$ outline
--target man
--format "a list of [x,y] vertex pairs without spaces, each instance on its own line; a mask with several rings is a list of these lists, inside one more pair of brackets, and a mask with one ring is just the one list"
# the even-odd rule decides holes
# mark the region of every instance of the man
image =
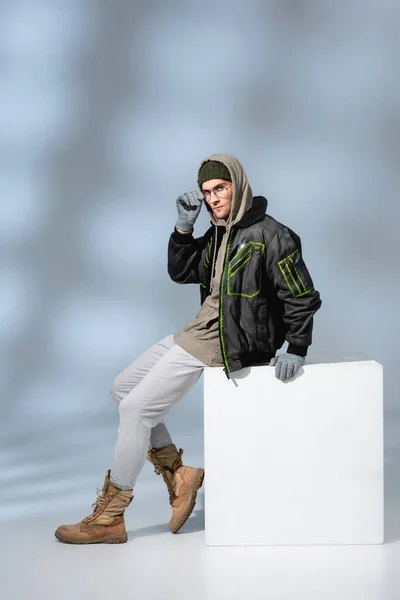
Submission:
[[[121,373],[112,384],[111,393],[119,408],[120,422],[117,441],[111,466],[106,475],[102,491],[98,490],[92,514],[76,524],[60,526],[54,534],[59,540],[68,543],[119,543],[128,541],[123,513],[133,498],[133,488],[147,458],[154,465],[156,474],[162,474],[166,484],[173,513],[169,525],[171,532],[176,533],[186,521],[194,508],[197,492],[203,483],[204,469],[182,465],[183,449],[177,450],[163,421],[164,417],[191,389],[207,366],[222,366],[227,377],[245,366],[268,364],[275,367],[275,374],[283,383],[291,380],[303,364],[312,340],[313,316],[322,304],[302,256],[300,238],[293,230],[266,214],[267,200],[262,196],[254,197],[243,168],[236,157],[226,154],[213,154],[202,161],[198,173],[199,190],[183,194],[177,198],[178,219],[168,244],[168,272],[173,281],[180,283],[195,283],[200,285],[201,307],[196,316],[178,333],[167,336],[152,346]],[[211,217],[211,226],[202,237],[193,238],[192,231],[204,200]],[[288,351],[278,356],[274,354],[288,340]]]

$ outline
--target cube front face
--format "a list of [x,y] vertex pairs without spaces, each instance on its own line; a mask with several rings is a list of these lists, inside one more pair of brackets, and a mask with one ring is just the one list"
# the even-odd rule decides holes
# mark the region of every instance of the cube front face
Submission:
[[228,379],[220,368],[205,368],[204,375],[205,526],[206,545],[286,545],[343,544],[383,544],[383,387],[382,366],[373,360],[351,362],[337,362],[306,365],[294,380],[284,383],[275,378],[274,367],[262,366],[242,370],[236,379],[237,387]]

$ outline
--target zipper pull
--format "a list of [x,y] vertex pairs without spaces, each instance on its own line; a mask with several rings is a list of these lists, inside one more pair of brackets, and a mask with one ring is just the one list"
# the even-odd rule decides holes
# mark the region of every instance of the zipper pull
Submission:
[[230,379],[229,373],[228,372],[225,366],[223,370],[224,371],[228,379]]

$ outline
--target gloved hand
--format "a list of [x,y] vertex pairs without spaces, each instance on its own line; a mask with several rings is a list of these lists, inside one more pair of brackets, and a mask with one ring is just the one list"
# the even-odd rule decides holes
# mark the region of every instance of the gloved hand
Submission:
[[200,191],[193,191],[184,193],[179,196],[176,201],[178,212],[178,218],[175,227],[183,231],[191,231],[200,211],[204,196]]
[[300,367],[305,364],[305,358],[294,354],[289,353],[285,353],[272,358],[269,364],[271,366],[275,366],[275,376],[279,379],[284,382],[289,380],[295,376]]

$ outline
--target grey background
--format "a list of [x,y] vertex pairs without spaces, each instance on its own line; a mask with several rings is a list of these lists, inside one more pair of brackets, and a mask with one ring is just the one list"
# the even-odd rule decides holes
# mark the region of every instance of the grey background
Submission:
[[[2,0],[0,7],[0,169],[1,215],[0,326],[1,444],[2,520],[73,506],[80,510],[103,480],[116,437],[118,414],[108,389],[116,375],[154,342],[180,328],[199,311],[199,286],[179,286],[169,279],[166,268],[168,240],[177,216],[175,200],[180,193],[196,188],[197,168],[204,157],[217,151],[233,154],[242,162],[255,195],[265,195],[269,201],[268,212],[301,235],[304,258],[323,301],[314,326],[312,350],[362,352],[384,365],[385,405],[385,454],[388,496],[396,507],[399,415],[397,383],[399,268],[397,248],[399,209],[399,4],[391,0],[203,2],[198,4],[180,1],[94,2],[71,0]],[[186,462],[202,462],[202,379],[166,420],[177,446],[184,446]],[[155,478],[148,464],[141,475],[141,494],[147,494]],[[202,209],[194,231],[198,237],[209,225],[208,214]],[[398,520],[393,515],[389,528],[400,531]]]

